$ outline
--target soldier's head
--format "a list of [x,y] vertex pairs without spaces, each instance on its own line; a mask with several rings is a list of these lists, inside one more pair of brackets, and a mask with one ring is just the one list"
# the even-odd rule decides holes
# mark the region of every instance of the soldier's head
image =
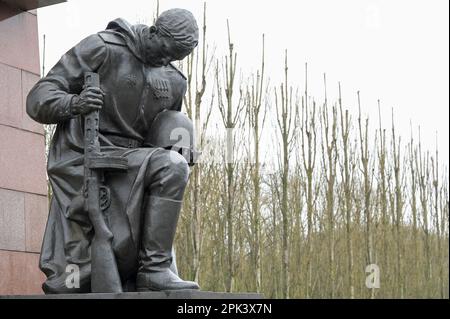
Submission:
[[195,19],[191,12],[184,9],[171,9],[161,13],[157,19],[154,25],[149,27],[145,43],[145,48],[146,60],[154,66],[166,65],[170,62],[176,60],[181,60],[191,53],[198,43],[198,27]]

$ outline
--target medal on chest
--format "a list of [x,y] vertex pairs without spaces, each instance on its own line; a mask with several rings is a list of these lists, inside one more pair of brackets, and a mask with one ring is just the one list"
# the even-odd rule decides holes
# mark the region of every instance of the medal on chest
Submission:
[[162,79],[154,79],[150,78],[149,84],[154,98],[158,100],[165,100],[169,99],[170,95],[170,84],[168,80]]

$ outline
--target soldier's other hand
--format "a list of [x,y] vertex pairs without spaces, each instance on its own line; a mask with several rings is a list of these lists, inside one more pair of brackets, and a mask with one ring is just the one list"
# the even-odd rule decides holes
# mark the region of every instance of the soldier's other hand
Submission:
[[72,99],[71,109],[72,113],[77,115],[80,114],[87,114],[93,111],[101,109],[103,105],[104,92],[100,88],[94,87],[87,87],[77,96]]

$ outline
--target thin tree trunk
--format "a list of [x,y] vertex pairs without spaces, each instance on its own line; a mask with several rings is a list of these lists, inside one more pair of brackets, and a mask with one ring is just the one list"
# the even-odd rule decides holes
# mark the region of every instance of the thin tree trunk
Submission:
[[335,298],[335,283],[336,279],[335,268],[335,236],[334,232],[335,226],[335,217],[334,208],[335,195],[334,191],[336,176],[337,152],[336,144],[337,138],[337,112],[334,106],[332,108],[332,118],[331,129],[330,126],[328,116],[328,111],[326,87],[326,77],[324,73],[325,99],[322,114],[322,122],[323,131],[322,135],[324,140],[322,142],[322,158],[324,174],[326,179],[326,211],[327,225],[326,230],[328,234],[328,271],[329,275],[328,294],[329,298]]
[[[372,224],[371,203],[372,181],[372,177],[369,172],[369,159],[368,136],[368,127],[369,129],[368,119],[366,119],[363,133],[361,114],[360,94],[358,90],[357,94],[358,96],[358,100],[359,114],[358,121],[360,144],[360,156],[361,160],[362,170],[364,185],[364,208],[365,224],[366,228],[365,231],[366,253],[366,265],[370,265],[374,263],[373,243],[372,232]],[[374,300],[376,290],[372,287],[370,290],[370,298]]]
[[396,263],[396,298],[404,298],[404,285],[402,267],[403,250],[402,243],[402,234],[401,230],[402,224],[403,198],[401,183],[401,178],[400,174],[401,170],[400,163],[401,156],[400,151],[401,140],[400,137],[397,144],[394,126],[394,120],[392,115],[392,140],[393,160],[394,168],[395,190],[395,212],[396,244],[396,250],[397,254]]
[[343,163],[341,171],[343,183],[344,191],[343,199],[344,203],[344,208],[346,235],[347,261],[348,291],[349,298],[353,299],[355,296],[353,265],[354,262],[352,236],[352,194],[351,177],[349,141],[350,125],[348,110],[346,110],[344,115],[342,108],[341,89],[339,83],[339,102],[341,122],[341,133],[343,152]]

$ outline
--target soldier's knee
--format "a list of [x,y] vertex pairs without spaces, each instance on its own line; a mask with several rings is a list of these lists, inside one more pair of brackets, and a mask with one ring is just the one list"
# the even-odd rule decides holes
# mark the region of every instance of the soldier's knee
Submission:
[[187,182],[189,177],[189,167],[187,162],[183,156],[176,152],[171,150],[166,152],[166,171],[169,175],[174,181],[184,185],[188,183]]
[[150,190],[153,195],[170,198],[177,200],[181,200],[189,177],[189,167],[184,157],[176,152],[167,150],[159,150],[150,163],[150,169],[153,173],[150,183]]

